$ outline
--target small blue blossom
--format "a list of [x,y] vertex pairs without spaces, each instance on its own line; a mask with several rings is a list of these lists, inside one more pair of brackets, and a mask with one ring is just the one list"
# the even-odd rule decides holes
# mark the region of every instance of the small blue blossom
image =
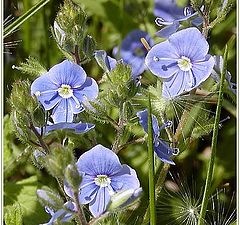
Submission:
[[76,64],[71,62],[68,60],[64,60],[64,61],[52,67],[49,71],[38,78],[32,83],[31,88],[31,94],[36,96],[46,110],[52,110],[52,116],[54,123],[68,122],[72,122],[74,114],[78,114],[84,110],[82,103],[84,102],[86,98],[90,100],[94,100],[98,95],[98,86],[95,80],[87,76],[83,68]]
[[156,33],[156,35],[163,38],[167,38],[172,34],[177,31],[180,26],[180,22],[183,21],[187,20],[191,18],[192,20],[192,24],[196,26],[200,25],[202,23],[202,19],[200,17],[196,17],[197,15],[190,6],[181,8],[182,7],[178,7],[177,2],[176,0],[163,0],[165,1],[159,0],[155,0],[154,15],[158,17],[156,19],[155,21],[158,26],[165,26],[161,30]]
[[[131,66],[132,70],[132,75],[133,79],[134,79],[143,73],[146,69],[144,62],[145,57],[147,53],[147,51],[141,42],[141,38],[145,38],[151,47],[154,43],[149,34],[141,30],[137,29],[132,31],[126,36],[122,42],[120,49],[120,56],[124,63],[128,64]],[[118,49],[113,52],[117,56]]]
[[55,212],[50,208],[46,206],[45,209],[46,212],[51,215],[51,218],[48,223],[40,224],[43,225],[53,225],[56,223],[54,222],[60,221],[62,223],[70,221],[73,217],[73,214],[77,211],[75,203],[69,201],[64,204],[64,208],[62,209],[60,209]]
[[214,60],[212,56],[208,54],[209,46],[207,42],[201,33],[197,28],[188,28],[177,32],[169,37],[169,39],[165,41],[155,45],[148,53],[146,57],[145,62],[150,71],[155,75],[163,79],[162,96],[166,98],[173,98],[185,92],[188,92],[197,87],[209,77],[213,69],[214,64]]
[[[211,77],[218,83],[220,83],[220,74],[222,73],[223,67],[223,57],[218,55],[214,56],[213,57],[215,61],[214,67],[212,72]],[[236,91],[237,86],[236,83],[232,82],[231,79],[231,73],[228,71],[226,71],[225,77],[228,84],[228,86],[229,90],[231,90],[236,96],[237,89]]]
[[83,123],[79,122],[81,123],[59,123],[48,125],[42,129],[44,129],[44,135],[46,135],[50,132],[56,130],[71,130],[78,134],[81,133],[85,133],[94,128],[96,126],[93,124],[87,123]]
[[[97,217],[105,213],[111,200],[111,196],[116,193],[124,190],[133,189],[138,189],[140,186],[135,170],[130,167],[126,165],[121,165],[117,155],[107,148],[106,148],[101,145],[97,145],[82,155],[81,155],[76,164],[79,172],[82,177],[82,181],[80,186],[79,199],[80,204],[89,204],[89,209],[94,217]],[[64,190],[70,197],[74,197],[72,191],[68,184],[65,181]]]
[[[176,164],[172,161],[171,156],[176,155],[179,153],[179,149],[177,148],[173,148],[169,147],[168,143],[160,139],[160,131],[167,127],[168,127],[172,126],[172,122],[170,121],[165,122],[162,126],[159,127],[158,122],[156,116],[152,115],[153,136],[154,138],[154,150],[157,155],[162,162],[167,163],[174,165]],[[139,119],[139,121],[145,132],[148,133],[148,111],[146,108],[145,110],[137,112],[137,115]]]

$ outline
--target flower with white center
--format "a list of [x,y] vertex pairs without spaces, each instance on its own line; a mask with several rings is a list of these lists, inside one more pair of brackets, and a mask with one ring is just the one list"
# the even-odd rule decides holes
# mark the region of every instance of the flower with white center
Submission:
[[172,34],[168,40],[155,45],[148,53],[146,57],[145,62],[150,71],[155,75],[163,79],[163,86],[162,93],[163,97],[168,98],[173,98],[185,92],[188,92],[192,90],[197,87],[209,77],[213,69],[214,64],[214,60],[212,56],[208,54],[209,46],[203,35],[201,33],[197,28],[188,28]]
[[53,109],[52,116],[54,123],[73,122],[73,115],[79,113],[84,110],[82,103],[87,100],[94,100],[98,95],[98,86],[95,80],[87,76],[85,72],[82,67],[68,60],[64,60],[64,61],[54,66],[46,73],[39,77],[32,83],[31,88],[31,94],[36,96],[45,109],[45,110],[49,110]]
[[[82,181],[79,188],[79,202],[82,204],[89,204],[89,209],[95,218],[101,215],[106,212],[111,201],[111,197],[115,194],[129,189],[134,190],[139,189],[140,185],[139,181],[136,174],[135,170],[130,167],[126,165],[121,165],[120,161],[115,153],[109,149],[101,145],[97,145],[82,155],[81,155],[76,164],[79,172],[82,177]],[[69,186],[65,181],[64,188],[65,192],[71,197],[73,197],[73,192]]]

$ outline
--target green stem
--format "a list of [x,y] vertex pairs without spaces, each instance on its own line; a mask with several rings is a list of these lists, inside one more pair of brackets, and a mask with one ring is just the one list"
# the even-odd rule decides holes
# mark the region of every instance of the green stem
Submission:
[[74,201],[76,205],[77,210],[77,214],[79,221],[81,225],[87,225],[88,223],[85,216],[84,212],[81,205],[79,204],[78,197],[78,192],[75,192],[74,195]]
[[148,106],[148,154],[149,172],[149,198],[150,208],[149,206],[150,214],[150,225],[155,225],[156,223],[155,201],[155,194],[154,175],[154,156],[153,139],[153,135],[152,118],[151,99],[149,93]]
[[34,5],[34,6],[21,16],[18,18],[12,23],[4,29],[4,33],[3,38],[5,38],[13,32],[29,18],[37,12],[51,0],[43,0],[38,3]]
[[212,148],[211,157],[209,163],[206,181],[203,198],[201,208],[200,214],[198,222],[198,225],[202,225],[204,224],[204,220],[206,213],[208,201],[210,193],[211,186],[214,169],[214,164],[216,153],[216,149],[218,132],[219,126],[220,116],[223,99],[223,87],[225,75],[227,64],[227,46],[226,46],[224,54],[224,66],[222,71],[221,72],[221,77],[219,93],[218,102],[217,106],[215,119],[213,131],[212,141],[211,150]]

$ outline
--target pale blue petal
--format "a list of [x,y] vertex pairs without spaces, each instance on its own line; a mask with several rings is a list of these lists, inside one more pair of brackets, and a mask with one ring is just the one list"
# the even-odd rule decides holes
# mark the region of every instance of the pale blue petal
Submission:
[[203,35],[201,33],[197,28],[191,27],[193,28],[190,28],[184,29],[175,33],[169,37],[169,43],[173,46],[174,46],[178,55],[188,57],[191,61],[202,60],[203,60],[208,52],[209,48],[209,46]]
[[148,53],[145,59],[145,62],[150,71],[157,76],[161,77],[162,78],[168,78],[170,77],[180,69],[177,65],[177,61],[180,57],[177,52],[175,48],[172,47],[168,41],[165,41],[154,46]]
[[165,79],[163,83],[162,90],[162,96],[169,99],[173,98],[185,92],[188,84],[188,80],[187,80],[189,72],[179,70],[175,75],[168,79]]
[[168,38],[169,36],[177,31],[180,25],[179,22],[175,21],[174,21],[172,25],[167,26],[163,27],[160,31],[156,32],[156,36],[164,38]]
[[75,88],[79,87],[85,82],[86,78],[86,74],[82,67],[68,60],[64,60],[64,61],[54,66],[49,70],[49,74],[51,74],[51,76],[50,78],[52,82],[57,84],[60,86],[63,84],[69,85],[73,88]]
[[31,94],[34,95],[34,93],[37,97],[37,98],[46,110],[49,110],[53,108],[61,99],[61,98],[58,94],[58,85],[51,81],[50,79],[50,75],[51,74],[47,73],[38,78],[32,83],[31,88]]
[[62,99],[56,106],[53,110],[52,115],[52,116],[54,123],[71,122],[73,121],[73,110],[68,100],[69,99]]
[[96,176],[97,175],[106,175],[110,176],[110,175],[115,173],[122,169],[122,167],[118,158],[117,155],[107,148],[101,145],[97,145],[90,150],[81,155],[77,162],[77,166],[79,171],[87,174],[90,175]]
[[[130,189],[136,189],[140,187],[140,184],[136,174],[135,170],[128,166],[124,164],[122,167],[121,171],[120,171],[109,178],[111,178],[111,185],[115,191],[125,190]],[[119,184],[122,183],[121,187],[120,188]],[[117,185],[114,184],[116,183]]]
[[93,180],[94,179],[85,178],[87,177],[83,176],[83,183],[81,183],[79,195],[79,200],[80,204],[87,204],[93,201],[95,198],[98,192],[100,187],[95,184]]
[[[195,78],[196,82],[195,88],[196,87],[198,86],[208,78],[213,70],[214,62],[213,56],[207,55],[204,61],[194,62],[193,61],[192,68],[192,73]],[[190,90],[192,89],[187,89]]]
[[108,205],[110,201],[110,195],[108,190],[105,186],[104,188],[100,188],[95,198],[91,203],[90,201],[89,208],[90,211],[94,217],[98,217],[104,213],[105,212]]
[[49,133],[50,131],[59,130],[66,130],[64,129],[72,130],[76,133],[83,133],[87,132],[95,127],[95,126],[96,125],[87,123],[83,123],[79,122],[81,123],[59,123],[47,126],[46,128],[46,132],[45,134]]
[[88,76],[85,82],[80,88],[74,89],[74,95],[80,102],[84,102],[86,97],[89,100],[93,100],[97,98],[99,91],[98,86],[95,80],[89,77]]

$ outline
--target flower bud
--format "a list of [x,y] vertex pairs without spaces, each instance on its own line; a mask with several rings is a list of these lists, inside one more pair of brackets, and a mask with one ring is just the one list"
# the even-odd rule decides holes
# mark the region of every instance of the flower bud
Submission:
[[72,188],[73,192],[78,192],[79,187],[82,180],[82,178],[79,173],[76,166],[71,164],[67,166],[65,170],[65,179],[69,186]]

